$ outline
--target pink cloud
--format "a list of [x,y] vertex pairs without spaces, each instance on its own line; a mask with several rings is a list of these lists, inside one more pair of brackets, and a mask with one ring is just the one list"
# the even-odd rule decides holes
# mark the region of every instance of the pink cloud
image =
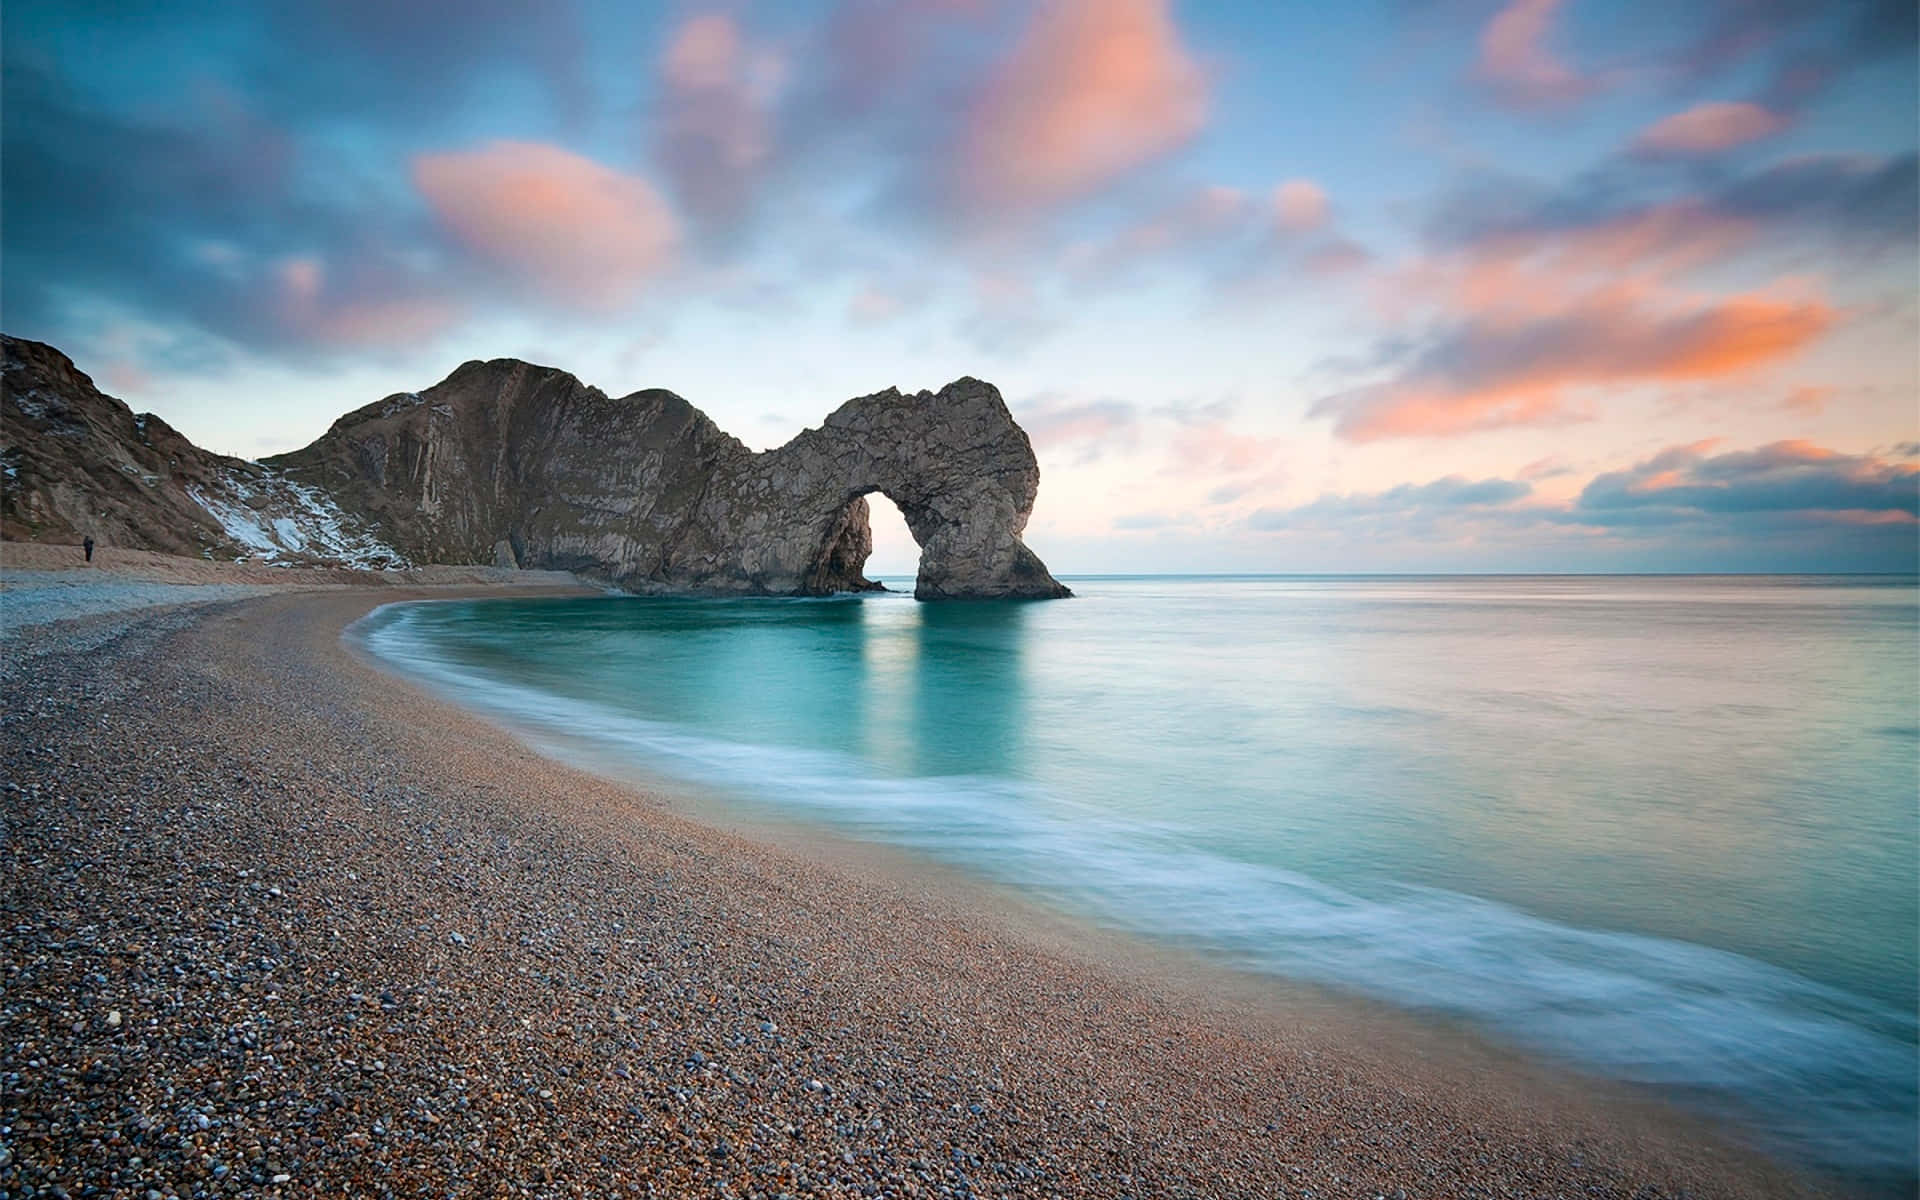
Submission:
[[1685,283],[1701,268],[1718,265],[1752,242],[1757,224],[1694,201],[1683,200],[1570,227],[1518,228],[1485,236],[1443,254],[1415,261],[1378,277],[1384,315],[1398,328],[1425,326],[1431,331],[1417,347],[1393,346],[1380,360],[1393,371],[1388,379],[1322,398],[1311,411],[1335,419],[1335,433],[1349,440],[1446,436],[1524,425],[1552,425],[1591,418],[1593,401],[1621,388],[1744,380],[1787,360],[1829,333],[1842,313],[1798,287],[1782,293],[1703,294]]
[[1316,229],[1324,225],[1328,218],[1328,200],[1324,189],[1314,182],[1306,179],[1291,179],[1274,188],[1273,201],[1275,219],[1280,229],[1287,232],[1298,232]]
[[1554,18],[1562,0],[1511,0],[1482,30],[1478,68],[1481,79],[1491,86],[1504,102],[1516,107],[1537,108],[1562,106],[1591,92],[1593,83],[1558,57],[1548,44]]
[[1276,458],[1284,446],[1284,440],[1237,432],[1223,422],[1206,422],[1182,428],[1175,433],[1168,446],[1170,462],[1168,473],[1204,475],[1239,474],[1266,467]]
[[1784,408],[1810,415],[1817,415],[1825,410],[1837,391],[1834,387],[1819,385],[1804,385],[1792,389],[1782,403]]
[[121,395],[146,393],[151,390],[152,382],[151,376],[138,364],[123,358],[108,362],[103,372],[105,381],[115,394]]
[[467,249],[496,268],[529,283],[555,301],[585,309],[611,309],[624,305],[644,282],[667,266],[677,235],[676,222],[664,201],[647,181],[551,145],[500,141],[472,151],[422,155],[413,160],[413,180],[439,222]]
[[848,319],[857,324],[879,324],[895,319],[917,305],[919,297],[906,295],[897,289],[870,283],[852,297],[847,308]]
[[991,75],[968,113],[951,170],[957,197],[974,215],[1000,216],[1069,202],[1185,144],[1204,127],[1208,105],[1206,76],[1182,44],[1165,0],[1050,0],[1042,5],[1010,54]]
[[773,148],[771,106],[785,76],[785,63],[774,51],[747,46],[736,22],[727,15],[707,14],[689,18],[671,37],[661,61],[659,118],[655,133],[656,151],[674,191],[692,220],[713,228],[736,226],[749,208],[759,172],[769,162]]
[[1192,189],[1134,223],[1123,227],[1107,238],[1083,243],[1068,250],[1067,264],[1086,278],[1110,275],[1159,257],[1200,250],[1246,231],[1251,222],[1253,206],[1244,192],[1227,186],[1211,185]]
[[272,311],[282,327],[306,342],[347,346],[397,346],[420,340],[441,331],[460,317],[462,309],[453,302],[433,296],[379,289],[371,294],[348,287],[331,287],[325,263],[314,257],[300,256],[281,259],[272,270]]
[[1573,473],[1575,469],[1558,455],[1550,455],[1525,464],[1517,474],[1519,479],[1526,481],[1537,481],[1565,476]]
[[1642,154],[1679,157],[1712,154],[1774,135],[1784,129],[1788,123],[1785,117],[1753,103],[1715,102],[1706,103],[1667,117],[1651,125],[1635,140],[1634,148]]
[[1111,449],[1132,445],[1139,422],[1138,414],[1132,405],[1111,399],[1085,401],[1054,394],[1044,394],[1021,404],[1018,418],[1037,451],[1056,452],[1074,448],[1078,463],[1092,462]]
[[1605,385],[1690,382],[1735,378],[1790,356],[1830,330],[1838,315],[1824,303],[1742,295],[1690,305],[1659,300],[1640,289],[1625,286],[1584,295],[1557,310],[1523,318],[1492,311],[1471,312],[1450,334],[1425,350],[1419,362],[1398,381],[1323,400],[1312,411],[1335,417],[1335,433],[1354,442],[1413,436],[1445,436],[1518,425],[1553,424],[1581,418],[1566,402],[1568,392]]
[[1336,235],[1309,250],[1302,260],[1302,265],[1312,274],[1323,279],[1346,275],[1366,267],[1374,260],[1367,248],[1347,238]]
[[738,29],[732,18],[721,14],[707,14],[689,18],[669,41],[662,62],[663,76],[675,87],[692,88],[719,86],[731,81],[740,50]]

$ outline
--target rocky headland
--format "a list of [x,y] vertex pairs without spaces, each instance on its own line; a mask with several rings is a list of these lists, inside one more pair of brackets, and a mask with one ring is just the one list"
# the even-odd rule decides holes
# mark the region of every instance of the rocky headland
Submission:
[[0,379],[0,530],[8,540],[76,541],[88,535],[114,545],[215,558],[374,568],[435,564],[471,564],[564,571],[643,593],[813,595],[873,588],[862,572],[872,544],[865,496],[878,490],[896,502],[923,551],[915,592],[922,599],[1051,598],[1070,594],[1020,539],[1037,494],[1040,472],[1030,443],[992,384],[964,377],[935,392],[886,391],[851,400],[783,446],[756,454],[672,391],[649,389],[616,399],[560,370],[507,359],[466,363],[433,388],[390,396],[346,414],[309,447],[256,462],[204,452],[159,419],[103,394],[62,352],[43,344],[7,336]]

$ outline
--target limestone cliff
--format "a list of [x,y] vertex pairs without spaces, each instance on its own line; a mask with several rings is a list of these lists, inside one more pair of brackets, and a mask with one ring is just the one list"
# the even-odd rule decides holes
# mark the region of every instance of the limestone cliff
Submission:
[[[312,446],[257,463],[209,455],[167,430],[180,447],[124,507],[141,515],[114,525],[108,536],[124,544],[229,556],[252,553],[278,561],[352,561],[362,565],[481,563],[575,571],[639,593],[807,595],[873,587],[861,573],[872,546],[865,495],[879,490],[896,502],[923,551],[916,593],[922,599],[1059,597],[1070,594],[1019,539],[1036,496],[1039,470],[1029,442],[993,386],[970,378],[911,396],[892,390],[848,401],[816,428],[773,450],[755,454],[675,393],[654,389],[614,399],[557,369],[499,360],[466,363],[434,388],[389,397],[343,416]],[[6,537],[85,533],[97,490],[83,481],[88,460],[136,457],[120,435],[49,459],[51,427],[29,421],[19,396],[80,395],[114,427],[135,420],[50,348],[7,338],[5,455],[9,468]],[[14,485],[12,466],[32,457],[31,487]]]
[[992,385],[965,377],[936,392],[908,395],[892,390],[848,401],[816,428],[765,454],[732,456],[720,462],[671,558],[671,575],[698,589],[720,591],[818,592],[860,587],[859,569],[871,547],[864,494],[880,491],[897,505],[923,552],[915,592],[920,599],[1068,596],[1020,539],[1037,493],[1040,472],[1030,444]]
[[0,538],[73,544],[89,536],[106,545],[216,558],[266,557],[273,561],[379,567],[405,565],[405,559],[321,495],[284,479],[260,464],[203,451],[153,413],[134,414],[124,402],[105,394],[61,352],[42,343],[0,336]]

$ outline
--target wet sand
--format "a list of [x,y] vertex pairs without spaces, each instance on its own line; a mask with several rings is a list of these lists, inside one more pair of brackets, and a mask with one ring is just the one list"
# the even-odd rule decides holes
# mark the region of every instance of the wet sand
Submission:
[[0,1010],[0,1184],[98,1195],[1317,1196],[1765,1196],[1817,1190],[1675,1117],[1500,1053],[1460,1047],[1387,1016],[1217,975],[1115,938],[1088,934],[896,857],[695,821],[660,796],[567,768],[357,658],[339,633],[378,603],[479,592],[343,585],[59,622],[20,630],[4,646],[3,1006]]

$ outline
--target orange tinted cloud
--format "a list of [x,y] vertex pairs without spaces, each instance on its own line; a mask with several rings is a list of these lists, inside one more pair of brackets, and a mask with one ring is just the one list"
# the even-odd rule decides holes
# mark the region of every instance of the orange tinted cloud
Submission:
[[1182,45],[1165,0],[1052,0],[1043,4],[1009,56],[992,75],[968,116],[954,166],[960,197],[974,213],[1003,214],[1066,202],[1183,145],[1204,126],[1208,105],[1205,75]]
[[1557,306],[1584,287],[1601,287],[1618,292],[1630,287],[1650,291],[1672,276],[1723,261],[1750,244],[1758,230],[1756,222],[1714,210],[1695,201],[1682,199],[1563,229],[1522,229],[1483,236],[1460,252],[1423,261],[1389,279],[1390,299],[1402,301],[1443,296],[1453,305],[1478,310],[1512,308],[1525,314]]
[[1770,136],[1784,129],[1788,122],[1785,117],[1753,103],[1714,102],[1706,103],[1662,119],[1646,129],[1634,142],[1635,149],[1646,154],[1670,156],[1704,155],[1722,151]]
[[1568,392],[1597,386],[1692,382],[1733,377],[1786,358],[1831,329],[1837,314],[1824,303],[1743,295],[1678,310],[1628,290],[1592,295],[1553,315],[1526,321],[1471,318],[1426,352],[1403,380],[1322,400],[1313,412],[1334,417],[1338,435],[1363,442],[1394,437],[1451,435],[1503,427],[1580,419],[1566,403]]
[[468,250],[498,269],[536,287],[555,300],[581,308],[609,309],[627,302],[643,282],[666,266],[677,236],[675,221],[663,200],[648,182],[551,145],[500,141],[472,151],[422,155],[413,160],[413,180],[440,223]]
[[1452,435],[1519,425],[1564,423],[1589,417],[1591,400],[1604,388],[1696,383],[1742,376],[1787,359],[1831,330],[1839,315],[1822,300],[1760,293],[1707,296],[1684,284],[1696,271],[1723,263],[1752,242],[1759,230],[1753,219],[1718,211],[1704,202],[1683,199],[1582,224],[1509,227],[1379,276],[1382,313],[1399,328],[1426,326],[1434,331],[1419,346],[1387,343],[1380,365],[1393,364],[1395,378],[1323,398],[1312,412],[1334,418],[1336,433],[1351,440]]
[[1836,314],[1820,302],[1786,303],[1753,296],[1736,296],[1686,321],[1676,328],[1670,344],[1658,349],[1648,362],[1651,377],[1676,380],[1708,379],[1732,375],[1785,356],[1805,346],[1832,326]]

